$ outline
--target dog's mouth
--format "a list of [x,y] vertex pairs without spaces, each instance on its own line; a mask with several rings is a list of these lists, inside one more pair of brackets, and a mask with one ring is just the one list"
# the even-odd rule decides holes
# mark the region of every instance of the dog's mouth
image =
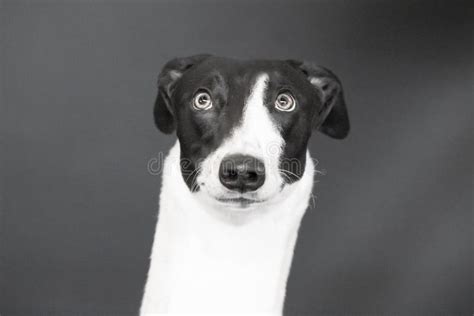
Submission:
[[217,197],[215,198],[218,202],[235,207],[245,208],[253,205],[262,203],[265,201],[263,200],[259,200],[242,197],[228,198],[223,198]]

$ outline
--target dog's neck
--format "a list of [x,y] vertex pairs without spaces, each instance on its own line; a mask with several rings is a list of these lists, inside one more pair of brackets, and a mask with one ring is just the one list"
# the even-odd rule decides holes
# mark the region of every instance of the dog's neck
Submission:
[[179,161],[179,143],[172,148],[164,166],[159,218],[154,241],[149,272],[141,309],[141,315],[156,313],[217,313],[221,314],[234,313],[282,314],[286,285],[293,254],[294,247],[301,219],[308,205],[313,182],[314,165],[308,155],[304,176],[292,185],[286,186],[273,203],[259,206],[250,211],[230,211],[214,209],[196,198],[197,193],[191,193],[185,184],[180,172]]

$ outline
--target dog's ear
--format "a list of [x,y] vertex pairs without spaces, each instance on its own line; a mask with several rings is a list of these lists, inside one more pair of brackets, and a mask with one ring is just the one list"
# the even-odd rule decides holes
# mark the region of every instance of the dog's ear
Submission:
[[166,134],[172,133],[176,129],[175,110],[172,101],[172,94],[177,83],[185,72],[195,65],[201,62],[211,55],[205,54],[201,54],[188,57],[172,59],[164,65],[158,77],[158,92],[154,107],[154,120],[156,125],[159,130]]
[[293,60],[287,60],[288,63],[302,72],[314,87],[320,91],[322,108],[319,110],[318,117],[315,123],[315,128],[327,135],[334,138],[339,139],[345,138],[348,134],[350,129],[348,114],[344,99],[342,86],[338,78],[332,72],[325,68],[312,63]]

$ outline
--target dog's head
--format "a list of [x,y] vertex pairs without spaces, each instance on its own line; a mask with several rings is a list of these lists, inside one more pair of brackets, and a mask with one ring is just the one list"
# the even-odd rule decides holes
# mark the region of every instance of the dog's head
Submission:
[[296,182],[304,175],[308,140],[314,129],[334,138],[342,139],[349,133],[349,122],[341,84],[336,76],[327,69],[310,63],[291,60],[254,60],[246,61],[203,55],[173,59],[164,66],[158,80],[158,93],[154,110],[154,118],[158,129],[165,133],[177,132],[181,151],[181,172],[184,180],[191,192],[199,192],[216,203],[241,208],[271,200],[280,193],[283,188]]

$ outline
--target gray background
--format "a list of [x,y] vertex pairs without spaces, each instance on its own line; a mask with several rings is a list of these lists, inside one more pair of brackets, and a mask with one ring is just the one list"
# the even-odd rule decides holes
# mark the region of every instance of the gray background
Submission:
[[147,161],[170,147],[175,137],[160,135],[153,125],[151,112],[156,90],[155,80],[161,66],[170,58],[204,52],[246,58],[291,58],[313,60],[332,69],[342,79],[353,128],[350,137],[342,142],[314,134],[310,149],[328,175],[318,177],[316,207],[309,210],[302,225],[289,283],[285,310],[288,315],[435,315],[470,315],[472,294],[471,263],[473,130],[471,126],[473,73],[472,47],[473,9],[469,1],[244,1],[78,2],[3,2],[1,11],[2,53],[1,141],[2,181],[0,312],[4,315],[128,315],[138,310],[154,230],[160,178],[147,173]]

